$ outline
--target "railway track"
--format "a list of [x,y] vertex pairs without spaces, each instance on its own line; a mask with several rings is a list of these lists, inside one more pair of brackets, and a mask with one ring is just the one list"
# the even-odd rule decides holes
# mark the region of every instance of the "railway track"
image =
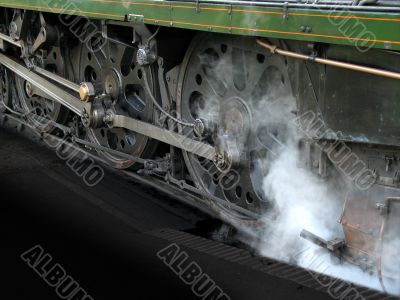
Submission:
[[[208,274],[217,282],[232,299],[280,299],[284,297],[291,299],[306,297],[321,299],[395,299],[395,298],[367,288],[358,286],[267,258],[257,256],[246,248],[239,247],[231,240],[217,234],[219,227],[211,219],[219,216],[205,203],[203,199],[178,187],[171,188],[164,180],[149,180],[144,176],[130,172],[116,173],[102,164],[101,159],[96,160],[106,171],[105,180],[93,188],[87,187],[79,177],[69,170],[62,160],[53,155],[53,159],[43,161],[34,157],[46,156],[37,144],[43,142],[26,122],[16,117],[2,115],[1,121],[2,128],[18,132],[36,144],[22,141],[20,147],[12,148],[13,143],[2,144],[0,153],[13,156],[12,151],[15,151],[14,157],[24,157],[24,150],[28,157],[21,163],[15,160],[6,163],[2,162],[1,176],[3,179],[20,177],[27,189],[36,186],[36,191],[28,201],[36,201],[37,196],[49,197],[47,192],[40,192],[40,186],[51,180],[48,184],[58,183],[53,189],[53,195],[67,193],[62,202],[63,209],[77,204],[77,200],[87,202],[108,217],[100,217],[101,222],[109,222],[110,217],[136,233],[129,238],[142,241],[153,241],[146,245],[148,251],[156,253],[160,249],[173,243],[178,245],[207,270]],[[47,176],[41,179],[35,179],[29,184],[25,181],[40,176],[20,176],[19,172],[25,173],[26,164],[30,161],[34,168]],[[69,204],[68,196],[72,197],[71,191],[80,196]],[[207,268],[207,264],[216,264],[215,268]],[[182,292],[187,293],[182,282]],[[122,247],[133,248],[122,243]],[[1,181],[11,183],[12,179]],[[235,272],[242,275],[235,278]],[[231,273],[222,272],[229,269]],[[156,287],[158,282],[151,283]],[[55,192],[56,187],[62,189]],[[96,289],[98,285],[89,287]],[[59,210],[55,215],[61,215]],[[14,135],[13,139],[20,139]],[[141,257],[134,257],[136,261]],[[189,294],[188,299],[194,296]],[[32,148],[25,149],[27,145]]]

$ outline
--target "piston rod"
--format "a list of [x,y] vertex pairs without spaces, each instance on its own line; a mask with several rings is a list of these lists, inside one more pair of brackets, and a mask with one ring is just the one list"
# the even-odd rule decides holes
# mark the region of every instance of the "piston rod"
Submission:
[[341,68],[361,72],[371,74],[384,77],[400,80],[400,73],[373,68],[359,65],[355,64],[349,63],[328,59],[320,58],[308,55],[301,54],[296,52],[284,50],[279,48],[276,46],[265,42],[257,38],[257,43],[264,48],[269,50],[272,54],[276,54],[288,57],[290,57],[302,60],[309,61]]
[[77,98],[66,92],[62,89],[56,85],[52,83],[15,61],[0,52],[0,63],[6,67],[19,76],[26,80],[49,96],[50,99],[60,103],[61,104],[80,116],[82,115],[84,109],[90,112],[90,103],[85,103],[81,101]]

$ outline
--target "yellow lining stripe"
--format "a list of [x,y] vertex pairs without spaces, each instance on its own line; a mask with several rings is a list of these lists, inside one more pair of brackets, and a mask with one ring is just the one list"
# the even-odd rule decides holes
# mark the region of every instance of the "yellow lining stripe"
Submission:
[[[315,37],[320,37],[333,39],[362,41],[383,43],[388,42],[395,44],[400,44],[400,41],[380,40],[374,40],[359,38],[349,38],[341,36],[336,36],[320,34],[308,33],[302,33],[282,31],[277,30],[265,29],[249,28],[229,26],[216,25],[208,24],[199,24],[187,22],[180,21],[145,18],[145,20],[155,22],[169,23],[173,23],[183,25],[188,25],[198,27],[211,27],[227,29],[231,29],[247,31],[260,32],[274,33],[290,35],[308,36]],[[69,10],[61,8],[55,8],[27,5],[11,4],[4,2],[0,2],[0,5],[4,5],[8,7],[17,7],[39,9],[46,11],[67,12],[71,13],[86,14],[114,17],[120,19],[126,17],[120,15],[112,14],[108,14],[97,12],[89,12],[78,10]],[[110,0],[88,0],[91,1],[116,1]],[[167,4],[162,6],[168,6]],[[153,5],[158,5],[156,4],[150,4]]]
[[[351,16],[339,16],[324,14],[311,14],[290,12],[287,14],[290,16],[319,17],[323,18],[344,19],[353,19],[366,20],[379,21],[400,22],[400,18],[375,18],[371,17]],[[110,0],[87,0],[88,2],[111,3],[119,4],[124,5],[137,5],[157,7],[162,7],[186,9],[196,9],[196,6],[177,5],[140,2],[122,1]],[[97,12],[86,12],[78,10],[78,11],[53,8],[27,5],[10,4],[6,2],[0,2],[0,4],[5,4],[8,6],[28,7],[42,9],[58,11],[75,12],[80,12],[89,14],[109,16],[116,16],[121,17],[120,15],[99,13]],[[236,9],[234,8],[230,11],[235,12],[254,13],[263,14],[282,15],[282,12],[266,11],[260,10],[256,10]],[[218,11],[229,11],[229,8],[219,8],[201,7],[201,10]]]
[[187,22],[178,21],[162,20],[157,19],[145,18],[145,20],[150,21],[157,23],[159,22],[166,23],[170,23],[177,24],[194,26],[201,27],[212,27],[226,29],[232,29],[248,31],[263,32],[283,34],[290,35],[311,36],[316,37],[321,37],[334,39],[351,40],[362,41],[373,42],[377,42],[381,43],[388,42],[395,44],[400,44],[400,41],[378,40],[374,40],[362,38],[349,38],[340,36],[324,35],[322,34],[304,33],[291,32],[268,29],[246,28],[243,27],[227,26],[208,24],[199,24]]
[[[313,17],[331,18],[338,19],[336,18],[347,19],[374,20],[379,21],[385,21],[400,22],[400,18],[395,19],[389,18],[375,18],[371,17],[349,16],[334,16],[326,14],[310,14],[302,13],[288,12],[288,15],[298,16]],[[109,3],[113,3],[125,5],[137,5],[159,7],[168,7],[186,9],[196,9],[196,6],[184,5],[176,5],[168,4],[164,4],[141,2],[122,1],[108,0],[87,0],[92,2]],[[282,15],[282,12],[266,11],[260,10],[256,10],[236,9],[234,8],[230,11],[235,12],[239,12],[252,13],[265,14]],[[201,10],[222,11],[229,11],[229,8],[213,8],[201,7]]]
[[65,12],[71,13],[86,14],[115,17],[119,19],[122,17],[123,18],[125,17],[120,15],[114,14],[108,14],[97,12],[90,12],[79,10],[70,10],[62,8],[44,7],[39,6],[15,4],[11,4],[7,2],[0,2],[0,5],[4,5],[7,7],[13,7],[26,8],[37,9],[41,10],[46,11]]

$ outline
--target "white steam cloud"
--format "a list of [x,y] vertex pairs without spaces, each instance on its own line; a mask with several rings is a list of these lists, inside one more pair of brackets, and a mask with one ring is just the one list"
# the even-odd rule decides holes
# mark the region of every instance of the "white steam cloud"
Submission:
[[[292,96],[288,84],[284,82],[279,72],[274,73],[270,68],[268,78],[263,77],[268,95],[258,95],[253,99],[247,99],[253,108],[252,116],[253,130],[260,128],[274,132],[279,143],[278,147],[270,147],[271,155],[263,164],[268,167],[262,183],[262,188],[267,199],[272,204],[264,216],[267,227],[262,236],[252,241],[244,240],[258,249],[261,255],[301,266],[310,270],[379,290],[383,290],[376,274],[371,274],[363,271],[358,267],[339,260],[328,251],[300,237],[300,232],[304,229],[326,240],[331,240],[336,238],[343,239],[344,235],[339,219],[343,209],[347,187],[345,183],[339,184],[337,180],[329,180],[322,178],[306,167],[305,158],[299,148],[299,143],[302,137],[295,121],[296,101]],[[197,115],[203,119],[217,121],[221,118],[221,108],[218,98],[208,94],[208,98],[203,98],[204,103],[199,102],[195,108]],[[400,271],[397,265],[394,266],[391,257],[400,257],[400,243],[398,230],[394,235],[386,239],[390,240],[389,246],[385,248],[385,254],[382,263],[382,268],[389,271],[398,276]],[[215,81],[223,82],[232,71],[232,61],[224,59],[219,59],[217,64],[206,79],[211,87],[216,87]],[[400,283],[385,278],[385,285],[388,292],[393,294],[400,295]],[[215,59],[211,54],[200,57],[204,64],[213,64]]]
[[[262,255],[298,265],[308,269],[379,290],[383,290],[376,275],[363,272],[360,268],[338,260],[326,250],[300,237],[300,233],[304,228],[326,240],[343,237],[342,227],[337,221],[340,216],[343,203],[333,188],[306,169],[299,165],[299,154],[295,143],[291,142],[271,166],[269,174],[264,178],[263,187],[265,192],[274,202],[274,208],[266,213],[264,217],[268,225],[268,229],[264,234],[258,247]],[[399,288],[395,282],[385,282],[389,293],[398,294]]]
[[[332,240],[336,238],[344,238],[342,226],[338,223],[344,204],[346,186],[338,188],[337,184],[321,178],[306,168],[298,146],[301,137],[292,117],[287,126],[288,132],[278,155],[270,165],[268,172],[263,181],[263,190],[265,194],[273,203],[272,208],[265,213],[264,218],[268,227],[258,243],[258,249],[262,255],[298,265],[313,271],[325,274],[371,288],[382,290],[381,285],[375,273],[371,274],[363,271],[358,267],[339,260],[328,251],[300,237],[300,233],[304,229],[326,240]],[[382,268],[398,276],[400,271],[398,265],[394,266],[398,270],[393,270],[393,257],[399,257],[400,245],[398,237],[393,236],[388,238],[387,250],[383,257],[388,258],[382,262]],[[274,102],[266,114],[270,115],[272,111],[274,125],[276,119],[287,120],[290,108],[287,97]],[[395,280],[385,279],[385,285],[387,292],[398,295],[400,294],[400,285]]]

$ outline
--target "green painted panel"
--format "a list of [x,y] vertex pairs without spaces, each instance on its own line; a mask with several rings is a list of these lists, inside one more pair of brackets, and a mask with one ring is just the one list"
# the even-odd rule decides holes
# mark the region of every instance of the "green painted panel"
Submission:
[[321,11],[317,9],[289,9],[287,12],[280,8],[215,4],[200,4],[200,8],[194,3],[171,1],[139,0],[21,0],[7,1],[0,0],[0,6],[22,8],[68,14],[76,14],[89,17],[124,20],[128,14],[135,14],[144,15],[145,23],[207,31],[280,38],[342,44],[360,47],[364,46],[400,50],[400,13],[372,12],[357,12]]
[[212,5],[205,5],[200,8],[198,8],[192,5],[183,9],[184,8],[174,8],[172,12],[172,19],[175,25],[180,27],[208,31],[229,33],[230,24],[231,22],[230,17],[227,10],[224,6]]

